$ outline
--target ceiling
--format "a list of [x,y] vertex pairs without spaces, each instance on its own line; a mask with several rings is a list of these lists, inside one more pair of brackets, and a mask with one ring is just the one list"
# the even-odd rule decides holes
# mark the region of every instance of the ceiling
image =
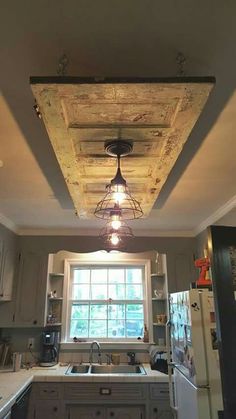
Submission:
[[[227,7],[222,8],[222,2],[216,0],[212,10],[212,2],[208,0],[203,2],[185,1],[180,2],[151,0],[144,1],[130,0],[121,1],[109,0],[97,2],[89,0],[48,1],[34,2],[27,0],[23,2],[12,0],[1,7],[0,47],[1,53],[0,76],[1,88],[0,109],[0,222],[21,234],[95,234],[101,227],[101,221],[81,219],[75,216],[74,206],[42,120],[38,119],[33,108],[34,100],[29,81],[30,76],[56,76],[61,71],[60,59],[65,53],[68,60],[65,70],[68,76],[93,77],[174,77],[178,75],[197,76],[215,76],[216,84],[200,117],[156,200],[148,217],[130,223],[136,235],[165,235],[188,236],[195,235],[211,223],[236,225],[236,204],[235,167],[236,143],[235,139],[236,123],[236,98],[235,89],[236,59],[234,55],[236,32],[234,21],[236,5],[233,1],[227,2]],[[179,51],[185,57],[180,65],[177,58]]]

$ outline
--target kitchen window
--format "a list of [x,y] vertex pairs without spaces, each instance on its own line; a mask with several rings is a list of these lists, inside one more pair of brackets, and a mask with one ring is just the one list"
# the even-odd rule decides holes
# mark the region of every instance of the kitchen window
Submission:
[[76,263],[74,262],[69,264],[68,274],[69,278],[68,290],[67,325],[66,342],[72,342],[75,337],[81,341],[98,339],[101,341],[137,341],[143,338],[144,325],[147,321],[146,306],[146,291],[145,264],[137,263],[128,263],[90,264]]

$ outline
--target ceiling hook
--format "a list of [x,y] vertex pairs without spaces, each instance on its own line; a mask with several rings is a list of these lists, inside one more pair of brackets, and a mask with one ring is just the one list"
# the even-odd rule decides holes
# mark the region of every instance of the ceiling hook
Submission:
[[59,58],[58,62],[57,73],[59,76],[65,76],[67,73],[67,69],[69,61],[69,60],[66,54],[65,53]]
[[184,76],[186,74],[185,70],[184,66],[185,67],[187,61],[186,57],[182,52],[178,52],[176,56],[176,60],[178,67],[177,75],[180,76]]

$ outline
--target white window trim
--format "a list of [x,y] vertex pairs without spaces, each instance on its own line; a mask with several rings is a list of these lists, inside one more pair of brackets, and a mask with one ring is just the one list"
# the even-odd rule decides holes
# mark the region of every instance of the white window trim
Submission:
[[117,266],[122,265],[139,265],[144,266],[144,273],[145,277],[144,282],[144,319],[149,331],[149,344],[145,343],[136,339],[130,339],[130,342],[126,339],[116,339],[112,340],[104,339],[99,339],[107,349],[111,348],[112,349],[121,347],[125,349],[126,345],[128,349],[141,348],[143,349],[148,348],[153,339],[152,328],[152,318],[151,295],[151,283],[150,279],[151,271],[151,263],[150,259],[141,259],[138,254],[109,254],[102,252],[96,252],[96,256],[93,254],[81,254],[72,259],[65,259],[64,266],[64,280],[63,301],[62,324],[61,349],[72,349],[79,348],[84,349],[89,348],[90,344],[93,339],[86,339],[86,342],[75,343],[66,341],[69,324],[69,314],[70,304],[68,304],[68,298],[70,294],[70,277],[71,267],[79,264],[83,265],[116,264]]

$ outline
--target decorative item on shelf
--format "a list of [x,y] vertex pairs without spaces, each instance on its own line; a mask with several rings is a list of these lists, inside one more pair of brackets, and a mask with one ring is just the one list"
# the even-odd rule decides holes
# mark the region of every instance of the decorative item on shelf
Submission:
[[162,299],[164,295],[164,294],[163,290],[154,289],[153,291],[155,298],[160,299]]
[[155,264],[156,262],[156,275],[161,275],[159,276],[163,275],[162,259],[162,255],[157,252],[156,255]]
[[165,346],[165,339],[163,338],[158,338],[158,345],[161,346]]
[[212,286],[212,281],[210,277],[210,260],[208,256],[208,252],[207,249],[204,249],[204,257],[202,258],[196,259],[194,263],[195,265],[195,267],[200,268],[200,274],[198,279],[196,282],[196,286],[199,287],[206,287],[208,288]]
[[146,323],[145,325],[144,323],[144,329],[143,342],[147,342],[145,343],[149,342],[149,333],[147,327]]
[[166,324],[167,318],[166,314],[158,314],[157,316],[156,314],[157,324],[161,325],[165,325]]

